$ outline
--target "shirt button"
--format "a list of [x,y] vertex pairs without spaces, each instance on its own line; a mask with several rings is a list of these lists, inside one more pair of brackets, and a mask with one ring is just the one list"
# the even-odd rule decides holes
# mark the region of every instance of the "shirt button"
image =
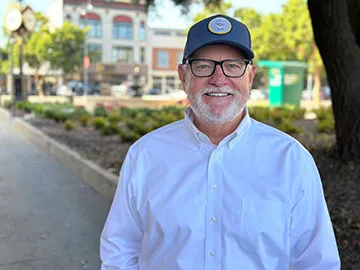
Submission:
[[215,185],[213,185],[212,188],[213,191],[216,191],[217,190],[217,186]]
[[212,251],[208,254],[212,257],[216,256],[215,255],[215,251]]
[[216,221],[216,218],[214,217],[213,217],[209,220],[213,223],[217,222]]

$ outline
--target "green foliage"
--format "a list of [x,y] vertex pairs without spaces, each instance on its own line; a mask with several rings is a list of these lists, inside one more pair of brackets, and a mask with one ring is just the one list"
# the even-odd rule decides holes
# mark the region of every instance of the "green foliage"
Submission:
[[30,67],[34,68],[36,70],[40,69],[41,65],[46,61],[48,53],[48,49],[49,45],[48,45],[51,41],[51,35],[47,28],[46,30],[41,31],[33,33],[27,43],[24,49],[24,60],[28,63]]
[[125,119],[118,113],[112,113],[108,115],[108,119],[109,123],[114,124],[116,124],[121,121]]
[[301,131],[292,124],[293,120],[298,120],[303,118],[305,113],[305,109],[300,108],[293,106],[287,106],[268,108],[270,107],[255,107],[249,107],[249,112],[252,118],[256,119],[256,120],[270,125],[286,133],[298,133]]
[[9,101],[4,102],[4,103],[3,107],[7,109],[10,109],[12,107],[13,103],[13,102],[9,100]]
[[103,106],[97,106],[94,111],[94,116],[99,117],[107,117],[108,115],[108,114],[106,110]]
[[127,142],[132,143],[139,139],[141,136],[141,135],[135,132],[131,131],[126,131],[122,129],[119,129],[119,132],[122,142]]
[[93,125],[95,129],[99,130],[105,127],[107,123],[106,119],[103,117],[95,117],[95,118],[92,123],[92,125]]
[[47,53],[48,51],[46,58],[50,63],[53,69],[60,69],[66,74],[72,73],[78,69],[82,65],[83,57],[83,47],[85,36],[85,31],[77,26],[75,26],[66,20],[61,28],[57,28],[51,34],[49,42],[45,46]]
[[65,130],[69,131],[71,130],[76,126],[74,122],[68,119],[68,121],[67,119],[64,123],[64,126]]
[[90,116],[90,115],[85,109],[81,107],[78,107],[74,109],[70,116],[72,118],[76,120],[81,120],[79,119],[85,115]]
[[17,101],[16,103],[15,101],[14,107],[20,109],[21,109],[28,113],[32,111],[32,106],[33,108],[32,104],[26,101]]
[[232,7],[232,6],[231,2],[222,2],[222,0],[220,5],[219,5],[216,3],[209,3],[202,11],[195,15],[194,20],[194,22],[197,22],[209,16],[216,14],[227,14]]
[[317,110],[314,110],[314,111],[317,116],[318,124],[317,123],[317,128],[318,132],[331,134],[334,133],[335,133],[335,122],[332,109],[331,107],[327,108],[321,108]]
[[88,114],[82,114],[81,116],[80,114],[79,121],[83,127],[89,126],[88,125],[90,119],[90,115]]
[[109,135],[118,134],[120,129],[116,124],[107,124],[101,128],[100,133],[102,135]]

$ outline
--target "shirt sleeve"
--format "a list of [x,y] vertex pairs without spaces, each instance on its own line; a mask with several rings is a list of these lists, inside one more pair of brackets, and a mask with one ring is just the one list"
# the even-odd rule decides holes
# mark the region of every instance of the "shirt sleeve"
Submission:
[[291,218],[290,239],[291,248],[290,269],[295,270],[340,270],[340,261],[333,229],[331,221],[324,197],[321,181],[317,168],[313,159],[307,152],[306,158],[302,160],[304,166],[299,166],[304,170],[299,172],[302,176],[302,180],[295,205],[292,210]]
[[138,259],[141,250],[142,232],[141,220],[135,209],[135,205],[134,188],[131,179],[131,159],[129,154],[128,154],[122,166],[120,173],[119,180],[116,192],[106,221],[101,235],[100,244],[100,255],[102,263],[101,270],[139,270]]

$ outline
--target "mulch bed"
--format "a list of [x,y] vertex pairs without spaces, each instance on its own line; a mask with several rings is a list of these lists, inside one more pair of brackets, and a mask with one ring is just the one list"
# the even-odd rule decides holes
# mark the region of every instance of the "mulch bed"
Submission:
[[[302,120],[295,123],[299,128],[303,130],[303,133],[294,135],[312,154],[316,162],[321,175],[325,194],[328,206],[333,223],[342,263],[341,269],[348,270],[360,270],[360,165],[351,163],[345,164],[339,161],[332,150],[335,144],[335,135],[316,134],[316,122],[313,120]],[[109,171],[117,175],[130,145],[129,143],[122,143],[119,136],[101,136],[98,131],[89,128],[77,127],[70,131],[66,131],[61,123],[57,123],[52,120],[32,118],[27,120],[31,124],[39,129],[52,138],[68,146],[84,157],[93,161]]]

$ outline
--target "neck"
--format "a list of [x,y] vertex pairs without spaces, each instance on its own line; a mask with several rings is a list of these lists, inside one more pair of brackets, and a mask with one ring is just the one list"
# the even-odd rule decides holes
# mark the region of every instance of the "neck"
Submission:
[[195,115],[194,116],[194,125],[202,132],[208,136],[210,140],[213,144],[218,145],[220,142],[222,140],[227,136],[236,130],[236,129],[243,119],[246,113],[245,108],[238,117],[231,121],[223,123],[210,122],[204,121],[200,119]]

